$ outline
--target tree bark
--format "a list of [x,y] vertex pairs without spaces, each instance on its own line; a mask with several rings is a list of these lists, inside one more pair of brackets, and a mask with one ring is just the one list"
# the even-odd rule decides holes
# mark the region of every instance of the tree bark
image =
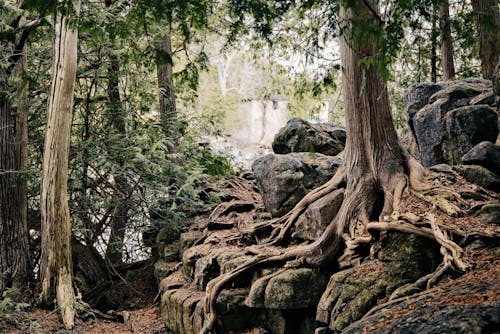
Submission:
[[[71,229],[67,189],[70,133],[72,120],[72,112],[77,63],[77,49],[78,35],[74,20],[68,21],[66,14],[57,13],[54,20],[55,30],[51,76],[51,84],[48,101],[47,112],[47,121],[44,146],[41,198],[42,218],[42,244],[40,268],[41,289],[40,300],[43,305],[51,305],[55,296],[64,324],[67,329],[72,329],[74,325],[75,305],[75,297],[72,282]],[[72,4],[75,13],[70,12],[71,18],[76,18],[79,12],[80,4],[79,0],[74,0]]]
[[179,134],[174,130],[176,129],[177,115],[175,97],[175,93],[172,79],[173,69],[172,58],[173,54],[172,50],[170,30],[160,39],[160,52],[161,56],[158,61],[157,68],[157,75],[159,94],[159,103],[160,123],[167,138],[172,141],[168,148],[170,152],[174,152]]
[[[399,199],[398,191],[406,184],[406,164],[393,123],[390,107],[388,91],[381,78],[376,55],[379,35],[373,34],[362,40],[353,33],[355,25],[361,21],[375,25],[379,23],[373,11],[378,12],[375,2],[358,1],[348,8],[341,7],[340,14],[341,22],[346,22],[344,29],[347,33],[341,38],[340,51],[343,72],[342,81],[346,114],[347,136],[343,168],[347,176],[345,199],[337,215],[321,237],[308,247],[311,252],[306,261],[313,265],[322,265],[329,262],[339,251],[341,234],[350,233],[353,237],[358,225],[366,225],[370,220],[390,215]],[[365,62],[369,59],[374,59],[375,63]]]
[[445,81],[452,80],[455,75],[454,61],[453,42],[451,31],[449,16],[449,4],[447,0],[440,5],[439,12],[439,24],[441,32],[441,58],[443,73],[443,78]]
[[431,55],[430,59],[431,75],[431,81],[433,82],[437,82],[437,55],[436,51],[437,39],[436,35],[437,37],[436,21],[434,17],[432,22],[431,37]]
[[[26,166],[27,124],[26,92],[23,78],[17,89],[18,96],[17,115],[14,110],[9,94],[16,88],[12,86],[13,75],[22,76],[26,63],[25,53],[27,49],[22,45],[15,46],[11,43],[1,41],[0,50],[0,58],[14,60],[10,66],[0,68],[0,296],[5,288],[15,288],[24,291],[28,286],[32,275],[29,248],[28,230],[26,218],[26,194],[25,179],[22,173]],[[25,55],[11,58],[14,54],[18,55],[22,53]],[[17,68],[12,72],[12,67],[15,63]],[[23,23],[23,17],[19,22]]]
[[472,5],[475,16],[476,25],[479,44],[479,55],[481,60],[482,76],[486,79],[491,79],[494,72],[495,67],[500,60],[500,17],[498,0],[472,0]]

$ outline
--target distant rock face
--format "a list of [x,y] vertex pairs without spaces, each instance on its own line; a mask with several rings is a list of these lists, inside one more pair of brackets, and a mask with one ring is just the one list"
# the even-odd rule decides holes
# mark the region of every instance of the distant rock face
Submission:
[[415,156],[419,157],[424,166],[431,166],[441,163],[456,164],[460,163],[461,157],[476,145],[483,141],[495,142],[498,134],[498,116],[494,109],[496,98],[492,90],[491,81],[471,78],[438,84],[424,83],[411,86],[405,96],[407,118],[412,135],[410,139],[409,149]]
[[278,133],[275,137],[272,145],[274,153],[281,154],[285,154],[293,152],[314,152],[334,156],[340,153],[345,148],[346,132],[344,128],[335,126],[328,124],[312,124],[302,119],[294,118],[289,121]]
[[341,163],[341,158],[319,154],[305,153],[290,153],[292,154],[280,155],[270,154],[256,160],[252,167],[256,180],[257,185],[262,196],[266,209],[274,216],[280,216],[289,211],[301,198],[311,190],[329,180],[333,175]]

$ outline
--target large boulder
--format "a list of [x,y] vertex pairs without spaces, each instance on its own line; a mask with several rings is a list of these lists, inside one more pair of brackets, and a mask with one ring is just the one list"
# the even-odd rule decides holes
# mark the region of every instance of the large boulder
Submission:
[[[246,305],[252,307],[271,309],[291,310],[296,309],[303,309],[316,306],[321,294],[327,283],[327,277],[317,269],[303,268],[295,268],[293,269],[286,269],[261,277],[253,283],[246,301]],[[310,288],[314,285],[314,289]]]
[[499,272],[498,267],[493,264],[469,273],[457,280],[453,280],[430,290],[424,291],[405,298],[396,299],[392,302],[380,306],[378,310],[345,328],[341,333],[346,334],[368,333],[375,334],[412,333],[439,334],[455,333],[468,334],[497,333],[500,326],[500,303],[497,292],[492,295],[492,291],[498,291],[498,283]]
[[290,153],[292,154],[280,155],[270,154],[256,160],[252,167],[256,179],[256,183],[262,196],[265,207],[273,216],[280,216],[289,211],[308,192],[329,180],[342,162],[340,158],[336,156],[328,156],[320,154],[306,153]]
[[432,271],[440,263],[438,247],[427,239],[418,236],[399,233],[391,233],[386,238],[384,245],[376,259],[361,264],[360,266],[340,271],[333,274],[318,304],[316,316],[318,321],[326,325],[335,332],[339,332],[350,324],[360,319],[373,307],[386,301],[396,290],[405,291],[397,288],[404,287]]
[[295,118],[289,121],[278,133],[275,137],[272,145],[274,153],[281,154],[285,154],[293,152],[314,152],[334,156],[340,153],[345,148],[346,132],[344,128],[327,124],[313,124],[301,119]]
[[492,143],[492,142],[485,141],[480,143],[475,146],[463,156],[461,160],[462,164],[471,165],[479,165],[484,167],[488,169],[497,175],[500,175],[500,146]]
[[297,220],[294,227],[294,232],[292,233],[292,237],[304,240],[314,241],[320,237],[323,232],[330,223],[337,213],[344,199],[345,189],[341,188],[333,191],[310,204]]
[[497,175],[485,168],[481,166],[477,165],[459,165],[453,166],[453,170],[454,170],[468,181],[476,184],[488,189],[495,191],[500,192],[500,179]]
[[494,142],[498,134],[497,115],[493,109],[487,105],[476,105],[457,108],[448,112],[444,118],[446,129],[445,138],[445,142],[442,148],[443,154],[446,161],[452,164],[458,164],[463,156],[478,143],[485,141],[489,141]]
[[409,149],[415,156],[419,157],[423,165],[430,166],[442,163],[459,164],[462,156],[474,146],[482,141],[495,142],[498,134],[498,116],[492,108],[495,104],[495,99],[493,95],[491,81],[482,79],[469,78],[440,84],[418,84],[411,87],[405,96],[406,110],[408,122],[410,128]]

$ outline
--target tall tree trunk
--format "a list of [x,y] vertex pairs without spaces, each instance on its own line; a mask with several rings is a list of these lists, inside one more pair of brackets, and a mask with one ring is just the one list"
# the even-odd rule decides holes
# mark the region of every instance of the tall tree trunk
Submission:
[[482,75],[484,79],[491,79],[496,65],[500,60],[500,17],[498,0],[472,0],[472,5],[475,15],[475,19],[479,43],[479,53],[481,61]]
[[[16,88],[11,85],[12,75],[22,75],[25,68],[26,60],[25,56],[16,56],[14,63],[0,69],[0,295],[5,288],[27,289],[31,276],[31,268],[28,237],[28,230],[26,218],[26,190],[24,178],[20,173],[26,166],[27,122],[26,93],[23,79],[17,88],[18,98],[17,114],[15,115],[9,95]],[[3,42],[0,46],[0,59],[10,59],[13,54],[18,55],[27,50],[23,45],[17,50],[15,46]],[[12,72],[13,64],[17,62],[17,68]]]
[[160,45],[160,55],[157,66],[157,76],[159,93],[160,119],[160,123],[167,138],[172,141],[168,148],[169,152],[174,152],[179,134],[175,132],[177,120],[177,116],[174,87],[172,79],[173,69],[172,57],[173,55],[172,50],[170,30],[161,38]]
[[[68,18],[65,14],[57,13],[55,19],[55,34],[51,75],[51,84],[48,101],[47,112],[47,121],[44,146],[41,199],[42,215],[42,244],[40,270],[40,275],[42,287],[40,298],[42,304],[51,305],[55,296],[60,310],[63,322],[66,328],[72,329],[74,325],[75,303],[75,297],[72,282],[71,231],[67,189],[70,133],[72,120],[72,112],[77,63],[77,44],[78,40],[77,29],[73,24],[68,23]],[[72,1],[74,11],[78,15],[80,7],[79,0]]]
[[434,17],[432,22],[431,37],[431,55],[430,59],[431,75],[431,81],[433,82],[437,82],[437,55],[436,50],[437,40],[437,36],[436,21]]
[[372,219],[378,219],[392,213],[394,204],[399,200],[398,192],[406,183],[406,164],[393,123],[390,107],[388,91],[381,77],[377,62],[369,66],[363,60],[367,58],[376,59],[378,36],[372,35],[362,40],[357,36],[348,35],[353,31],[353,25],[363,22],[376,25],[377,21],[374,13],[379,11],[374,1],[356,1],[351,8],[341,8],[340,16],[342,22],[349,22],[344,30],[349,32],[341,38],[340,53],[343,71],[342,82],[346,115],[347,137],[343,167],[347,176],[346,196],[333,224],[329,225],[324,234],[310,246],[313,252],[306,261],[317,265],[328,261],[339,251],[339,238],[344,233],[355,233],[357,223],[365,225]]
[[[127,178],[124,172],[125,161],[121,154],[117,154],[115,158],[119,169],[118,175],[114,175],[115,183],[115,189],[113,193],[112,204],[114,208],[110,222],[111,232],[106,252],[106,256],[112,264],[116,264],[121,263],[123,258],[123,252],[124,240],[128,219],[129,204],[128,197],[130,189]],[[119,60],[115,55],[111,54],[109,59],[108,78],[109,116],[111,125],[118,135],[122,144],[126,139],[126,131],[125,116],[121,101],[119,89]]]
[[441,57],[443,73],[443,78],[445,81],[453,79],[455,75],[454,60],[453,45],[453,41],[451,31],[449,16],[449,4],[447,0],[440,4],[439,13],[439,23],[441,34]]

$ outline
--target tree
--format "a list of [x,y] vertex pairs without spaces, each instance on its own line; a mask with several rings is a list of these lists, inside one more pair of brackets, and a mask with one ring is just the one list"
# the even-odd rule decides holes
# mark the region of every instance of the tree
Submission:
[[[22,173],[26,166],[27,124],[26,96],[25,83],[23,76],[26,66],[26,42],[30,31],[40,24],[38,20],[27,22],[21,12],[13,11],[9,26],[0,35],[0,58],[7,60],[0,68],[0,294],[6,288],[26,289],[32,276],[29,252],[28,231],[26,216],[26,198],[25,183]],[[13,104],[11,94],[17,90],[17,109]],[[16,88],[16,79],[18,83]]]
[[168,139],[173,140],[172,147],[168,147],[170,152],[175,151],[176,142],[175,138],[179,135],[174,131],[177,118],[175,94],[172,75],[173,73],[173,57],[171,35],[171,29],[169,26],[164,35],[160,37],[160,45],[159,54],[157,62],[157,74],[159,98],[159,102],[160,124],[167,138]]
[[[122,251],[129,215],[129,198],[130,186],[125,173],[125,159],[121,152],[112,152],[117,150],[110,147],[111,155],[118,166],[119,170],[114,176],[115,185],[111,201],[114,208],[111,215],[111,219],[109,224],[111,228],[108,244],[106,251],[106,256],[112,264],[122,263],[123,255]],[[110,51],[109,54],[107,93],[108,93],[108,121],[116,134],[118,142],[122,144],[126,141],[126,114],[121,101],[119,84],[120,72],[120,60],[116,52]],[[108,27],[111,46],[114,47],[116,38],[113,25]],[[112,0],[106,0],[105,3],[108,8],[112,5]],[[116,143],[112,143],[111,146]]]
[[71,227],[67,193],[68,171],[69,147],[75,79],[77,66],[77,48],[78,36],[76,22],[80,7],[80,0],[74,0],[64,7],[65,12],[57,12],[54,19],[55,36],[53,46],[53,56],[51,74],[51,83],[47,108],[47,121],[44,147],[41,197],[42,217],[42,244],[40,268],[41,289],[40,300],[43,305],[51,305],[54,298],[56,298],[64,324],[68,329],[72,329],[74,325],[75,301],[72,278],[71,237]]
[[496,65],[499,61],[500,51],[500,14],[497,0],[472,0],[472,5],[475,16],[478,40],[479,40],[479,53],[481,61],[482,74],[484,79],[491,79]]
[[[342,33],[340,40],[340,51],[343,73],[343,87],[347,129],[347,140],[343,162],[333,177],[326,183],[307,194],[291,211],[277,221],[282,224],[277,234],[269,240],[267,244],[276,245],[282,243],[298,217],[311,203],[329,193],[340,185],[345,184],[345,197],[336,216],[317,240],[310,244],[284,250],[278,255],[260,256],[213,280],[207,285],[207,296],[205,300],[205,325],[201,333],[211,333],[216,319],[215,302],[223,286],[245,272],[259,265],[275,263],[298,259],[312,266],[331,266],[344,250],[343,259],[353,255],[359,245],[369,243],[373,237],[368,231],[379,230],[396,230],[413,233],[421,233],[416,226],[402,226],[386,223],[399,213],[402,196],[405,189],[421,190],[426,170],[401,147],[392,120],[388,93],[383,78],[389,56],[394,56],[391,44],[396,41],[388,39],[399,21],[384,22],[375,1],[341,1],[339,5],[339,20]],[[463,271],[466,267],[457,251],[453,257],[454,264]],[[429,237],[439,239],[437,232]]]
[[443,73],[443,78],[445,81],[454,79],[455,74],[454,62],[453,49],[453,41],[451,33],[450,25],[449,12],[449,5],[448,0],[444,0],[440,5],[439,10],[439,24],[441,32],[441,58]]

